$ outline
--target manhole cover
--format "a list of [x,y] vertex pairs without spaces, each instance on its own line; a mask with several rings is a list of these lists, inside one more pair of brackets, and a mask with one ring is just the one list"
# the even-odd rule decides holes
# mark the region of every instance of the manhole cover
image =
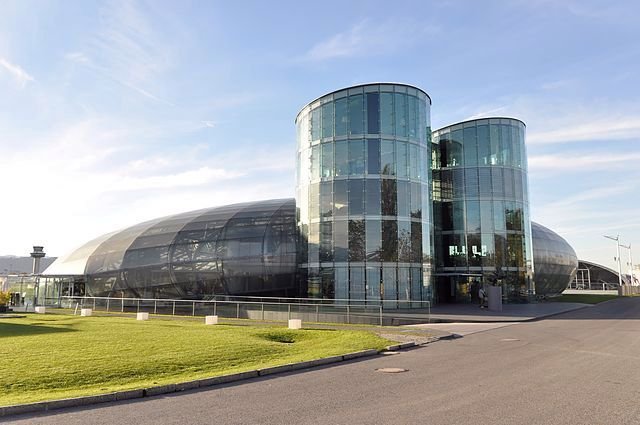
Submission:
[[513,338],[504,338],[506,339],[501,339],[501,341],[508,342],[515,341],[519,341],[519,339]]
[[376,369],[376,371],[384,373],[400,373],[408,371],[408,369],[400,368],[378,368],[380,369]]

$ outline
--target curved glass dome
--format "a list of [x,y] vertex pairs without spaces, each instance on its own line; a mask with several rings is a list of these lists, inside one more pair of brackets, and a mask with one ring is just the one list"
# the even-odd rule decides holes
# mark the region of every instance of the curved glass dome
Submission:
[[298,296],[296,277],[296,228],[294,199],[278,199],[217,207],[189,212],[148,221],[95,239],[67,256],[56,261],[45,271],[44,275],[85,275],[87,296],[122,296],[152,298],[175,298],[206,299],[216,295],[251,295]]
[[563,292],[574,278],[578,267],[578,259],[576,253],[566,240],[551,230],[535,222],[531,222],[532,228],[533,255],[534,261],[534,278],[537,296],[549,296],[558,295]]

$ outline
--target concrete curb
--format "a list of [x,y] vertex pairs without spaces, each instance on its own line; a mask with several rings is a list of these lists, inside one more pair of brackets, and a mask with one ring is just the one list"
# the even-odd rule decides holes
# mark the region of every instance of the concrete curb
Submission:
[[[200,388],[204,388],[264,376],[311,368],[361,358],[375,356],[380,352],[374,348],[357,352],[296,363],[282,365],[233,374],[178,383],[133,390],[129,390],[97,395],[41,402],[0,407],[0,417],[39,412],[45,412],[63,408],[76,407],[125,400],[144,398]],[[414,341],[387,347],[386,351],[395,351],[416,346]]]

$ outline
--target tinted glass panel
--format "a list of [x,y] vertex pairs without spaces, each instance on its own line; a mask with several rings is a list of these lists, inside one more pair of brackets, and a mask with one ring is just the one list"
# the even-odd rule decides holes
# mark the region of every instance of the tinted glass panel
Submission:
[[347,125],[348,121],[347,106],[347,98],[338,99],[334,102],[335,106],[335,136],[345,136],[347,133]]
[[366,219],[366,259],[369,261],[381,261],[381,249],[382,245],[381,238],[381,220]]
[[380,131],[380,125],[379,120],[380,116],[379,109],[379,93],[367,93],[367,112],[368,134],[378,134]]
[[330,143],[326,143],[321,145],[322,150],[321,171],[321,177],[326,178],[332,177],[334,172],[333,149],[334,144]]
[[382,198],[381,202],[382,206],[382,215],[389,215],[393,216],[397,215],[397,206],[396,201],[397,189],[396,180],[390,179],[382,179]]
[[389,261],[393,262],[397,261],[398,255],[398,232],[397,221],[393,220],[382,220],[382,261]]
[[394,135],[393,110],[393,93],[380,93],[380,105],[381,133],[389,135]]
[[349,194],[349,215],[362,215],[364,212],[364,181],[359,179],[357,180],[348,180]]
[[363,95],[354,95],[349,97],[349,135],[364,134],[364,114]]
[[383,140],[381,144],[381,174],[386,175],[395,175],[395,160],[394,149],[395,143],[392,141]]
[[381,195],[380,180],[366,179],[366,215],[381,215]]
[[349,261],[364,261],[365,257],[365,224],[364,220],[349,220]]
[[343,180],[333,181],[334,187],[334,205],[333,216],[346,216],[348,211],[348,200],[347,181]]
[[377,139],[367,139],[367,162],[368,174],[372,174],[375,175],[380,174],[380,141]]
[[333,137],[334,124],[333,109],[333,103],[331,102],[322,106],[322,137],[325,138],[329,137]]
[[364,140],[349,140],[348,144],[349,148],[349,162],[348,166],[350,175],[360,175],[364,174],[365,165],[364,146]]

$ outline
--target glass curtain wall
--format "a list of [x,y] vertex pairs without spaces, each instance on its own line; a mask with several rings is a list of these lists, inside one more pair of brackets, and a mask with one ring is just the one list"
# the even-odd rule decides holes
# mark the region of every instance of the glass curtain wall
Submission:
[[490,118],[464,122],[440,129],[433,133],[434,153],[432,158],[435,235],[435,264],[437,279],[437,301],[442,302],[470,302],[472,298],[471,288],[474,282],[502,285],[504,301],[516,302],[530,299],[534,294],[532,241],[529,211],[524,123],[516,119]]
[[353,87],[328,94],[305,106],[297,117],[297,164],[296,187],[297,218],[301,240],[299,254],[300,274],[306,279],[309,297],[347,300],[352,303],[383,303],[385,308],[420,307],[416,301],[431,300],[431,282],[432,232],[429,159],[431,154],[430,99],[426,93],[414,87],[395,84],[373,84]]

